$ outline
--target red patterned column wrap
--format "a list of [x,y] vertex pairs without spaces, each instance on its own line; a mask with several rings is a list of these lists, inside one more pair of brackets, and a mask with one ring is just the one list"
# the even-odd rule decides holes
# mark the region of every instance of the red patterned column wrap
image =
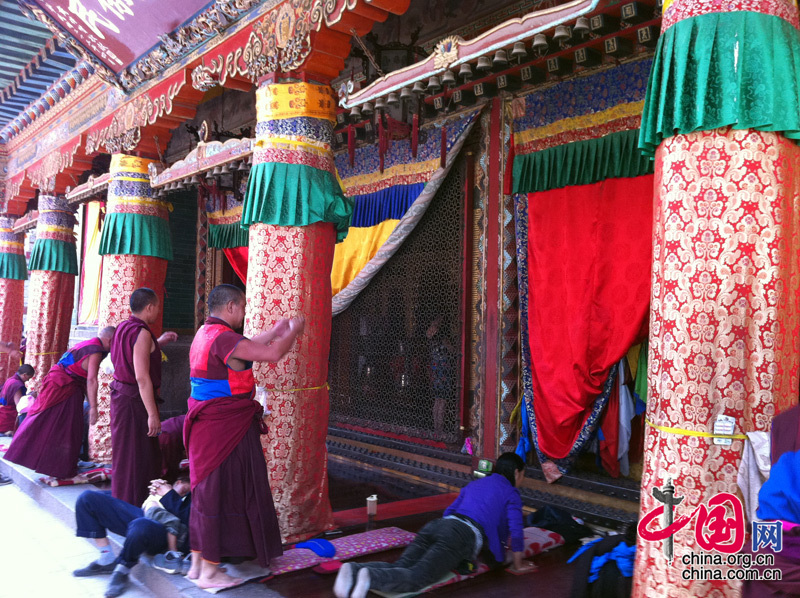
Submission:
[[75,236],[73,230],[76,221],[73,210],[63,196],[52,196],[40,194],[38,202],[39,214],[36,227],[35,242],[30,263],[30,280],[28,292],[27,341],[26,361],[35,368],[35,376],[28,384],[28,390],[39,390],[43,378],[68,347],[74,301],[75,276],[78,272]]
[[257,383],[269,389],[268,407],[272,412],[268,419],[269,434],[261,438],[268,467],[269,479],[284,541],[293,542],[315,535],[334,526],[328,497],[326,440],[329,409],[327,379],[331,324],[331,271],[336,231],[331,223],[318,223],[305,227],[283,227],[258,223],[251,225],[247,286],[248,291],[245,335],[251,336],[268,329],[280,318],[304,314],[306,321],[305,331],[288,355],[277,364],[258,364],[255,369]]
[[[24,235],[13,233],[12,229],[16,218],[8,216],[0,216],[0,316],[0,341],[7,342],[19,343],[22,335],[24,308],[24,282],[27,277],[24,253]],[[0,353],[0,380],[4,381],[14,373],[20,365],[17,359],[12,360],[7,353]]]
[[[119,324],[130,316],[129,299],[132,292],[141,287],[148,287],[156,292],[163,306],[164,298],[164,286],[168,261],[173,256],[168,226],[168,204],[153,199],[147,175],[149,160],[116,154],[112,158],[111,168],[112,178],[108,193],[108,214],[105,221],[101,249],[103,256],[103,266],[98,323],[100,327]],[[109,409],[111,376],[101,372],[99,379],[98,404],[98,419],[96,425],[91,427],[89,436],[90,456],[94,462],[111,463],[111,443]],[[150,327],[157,336],[162,333],[162,320]],[[123,254],[123,248],[129,253]]]
[[[23,329],[24,301],[24,280],[0,278],[0,315],[0,339],[7,339],[12,342],[18,343],[21,338]],[[17,359],[12,360],[7,353],[0,353],[0,377],[4,381],[12,375],[20,365]]]
[[[800,148],[778,133],[723,129],[672,136],[661,144],[656,152],[653,281],[651,311],[648,420],[659,427],[712,433],[715,417],[724,414],[736,418],[736,434],[769,430],[773,415],[797,402],[799,353],[798,338],[800,240]],[[736,479],[744,441],[735,439],[730,446],[716,445],[711,439],[647,427],[641,499],[642,516],[659,506],[651,492],[672,478],[678,496],[686,496],[674,515],[687,514],[720,492],[737,493]],[[660,542],[638,541],[634,597],[735,597],[739,591],[739,582],[685,581],[683,555],[704,552],[695,541],[693,522],[674,535],[674,563],[667,563]]]
[[67,273],[54,271],[35,270],[31,272],[28,293],[28,317],[26,362],[33,366],[36,373],[34,378],[28,384],[28,390],[39,390],[43,378],[68,347],[74,301],[75,275]]
[[331,273],[336,236],[345,236],[353,205],[345,199],[336,180],[331,145],[332,130],[335,119],[335,97],[330,87],[308,83],[264,84],[257,92],[256,146],[242,213],[242,223],[249,227],[249,247],[245,335],[252,336],[270,328],[280,318],[302,315],[306,317],[306,330],[286,357],[277,364],[259,364],[255,370],[257,383],[268,389],[269,434],[262,437],[272,493],[284,542],[293,542],[314,536],[334,526],[328,494],[326,441],[329,407],[327,381],[332,312]]

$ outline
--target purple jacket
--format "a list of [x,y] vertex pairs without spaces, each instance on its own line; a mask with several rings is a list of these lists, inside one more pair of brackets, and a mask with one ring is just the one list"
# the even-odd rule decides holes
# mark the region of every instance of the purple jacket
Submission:
[[480,525],[486,536],[489,548],[498,562],[505,561],[505,551],[503,546],[511,535],[511,550],[515,552],[524,550],[522,503],[518,490],[502,475],[493,474],[484,478],[475,480],[462,489],[458,497],[446,510],[444,515],[465,515]]

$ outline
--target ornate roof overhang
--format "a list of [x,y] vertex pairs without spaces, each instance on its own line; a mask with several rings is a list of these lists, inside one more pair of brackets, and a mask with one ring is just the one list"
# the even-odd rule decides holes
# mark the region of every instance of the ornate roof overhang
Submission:
[[240,167],[247,170],[252,154],[255,140],[248,138],[242,139],[233,139],[223,142],[216,141],[207,143],[201,142],[183,159],[178,161],[169,168],[159,172],[155,164],[150,165],[150,173],[151,186],[156,189],[164,187],[168,190],[172,190],[174,185],[192,183],[187,180],[196,175],[206,174],[213,169],[234,163],[245,163]]
[[[374,23],[385,20],[390,13],[403,14],[411,0],[269,0],[265,2],[257,0],[184,0],[180,3],[155,0],[18,0],[26,13],[45,24],[72,53],[91,63],[101,78],[127,92],[156,77],[189,54],[223,33],[246,15],[256,18],[267,14],[263,54],[268,57],[282,55],[285,60],[277,59],[277,66],[300,65],[312,52],[309,35],[326,29],[344,34],[348,40],[353,29],[360,35],[369,31]],[[324,53],[329,40],[321,39],[320,51]],[[341,37],[331,43],[343,42]],[[173,23],[182,23],[176,29]]]
[[574,0],[565,4],[533,12],[522,17],[509,20],[497,26],[472,40],[466,41],[455,36],[447,38],[438,44],[433,53],[424,60],[385,75],[363,89],[353,93],[345,88],[340,104],[343,108],[351,108],[371,101],[419,81],[424,81],[449,69],[468,62],[473,62],[482,57],[501,49],[507,48],[517,42],[529,40],[537,34],[590,13],[598,7],[600,0]]
[[86,182],[77,186],[66,193],[66,198],[69,204],[73,205],[86,202],[95,199],[99,199],[107,190],[111,177],[111,173],[105,173],[97,177],[91,176]]

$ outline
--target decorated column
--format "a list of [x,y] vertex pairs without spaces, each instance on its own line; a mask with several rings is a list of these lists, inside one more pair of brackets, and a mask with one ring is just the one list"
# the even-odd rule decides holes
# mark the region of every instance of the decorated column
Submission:
[[290,353],[279,364],[261,364],[256,367],[257,384],[268,388],[269,434],[262,437],[270,482],[284,542],[292,542],[312,536],[334,526],[328,495],[326,442],[329,408],[327,380],[331,319],[331,269],[336,238],[345,236],[353,206],[343,195],[335,175],[331,143],[336,103],[333,92],[328,86],[305,83],[263,84],[257,91],[257,142],[242,217],[243,226],[249,226],[249,250],[245,334],[250,337],[270,328],[280,318],[303,315],[307,326]]
[[[106,212],[99,252],[103,257],[103,265],[98,323],[100,327],[119,324],[130,316],[129,297],[136,288],[149,287],[155,291],[162,303],[163,312],[164,286],[168,260],[172,260],[172,246],[169,225],[170,204],[153,198],[147,170],[151,160],[116,153],[112,158],[110,169],[111,179],[108,189]],[[93,461],[111,463],[111,449],[109,409],[111,376],[100,371],[98,400],[98,422],[90,431],[90,455]],[[161,334],[161,320],[151,327],[157,337]]]
[[40,195],[38,201],[38,217],[35,242],[31,256],[30,269],[31,273],[28,296],[27,339],[26,362],[33,366],[36,373],[34,379],[28,383],[28,390],[38,390],[45,375],[68,347],[74,301],[75,277],[78,273],[76,243],[73,229],[76,222],[74,213],[63,196]]
[[[24,308],[24,282],[27,278],[27,272],[24,254],[24,244],[23,235],[13,233],[14,217],[0,215],[0,341],[19,343],[22,335]],[[19,366],[18,362],[5,353],[0,353],[0,379],[4,381],[14,373]]]
[[[747,431],[769,431],[773,415],[797,403],[799,354],[798,341],[800,242],[800,150],[793,139],[800,137],[800,48],[796,5],[780,0],[720,3],[677,0],[667,4],[643,116],[640,147],[655,154],[654,239],[650,331],[648,423],[641,497],[642,518],[673,500],[652,490],[674,484],[674,497],[684,497],[674,509],[674,520],[691,515],[704,503],[711,509],[718,494],[728,517],[703,520],[702,509],[668,540],[639,540],[634,578],[634,597],[735,597],[741,592],[738,581],[701,581],[683,559],[689,556],[737,551],[744,542],[745,523],[736,511],[737,473]],[[733,433],[715,425],[725,415],[733,419]],[[659,517],[639,531],[652,531],[665,527]],[[674,543],[674,557],[668,562],[669,540]]]

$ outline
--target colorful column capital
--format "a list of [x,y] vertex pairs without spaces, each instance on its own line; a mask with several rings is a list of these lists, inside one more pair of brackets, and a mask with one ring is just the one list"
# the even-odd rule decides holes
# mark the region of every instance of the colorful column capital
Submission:
[[15,280],[27,280],[27,269],[24,254],[24,234],[13,233],[13,227],[15,222],[15,218],[10,216],[0,216],[0,278]]
[[99,253],[103,255],[135,255],[156,257],[171,260],[173,256],[170,230],[168,221],[171,204],[153,198],[148,169],[153,160],[120,154],[114,154],[110,166],[111,179],[109,183],[107,199],[107,214],[104,224]]
[[74,275],[79,273],[77,261],[76,240],[73,229],[76,223],[75,211],[68,203],[64,196],[39,195],[38,208],[39,213],[35,235],[35,241],[30,262],[30,270],[54,271]]

